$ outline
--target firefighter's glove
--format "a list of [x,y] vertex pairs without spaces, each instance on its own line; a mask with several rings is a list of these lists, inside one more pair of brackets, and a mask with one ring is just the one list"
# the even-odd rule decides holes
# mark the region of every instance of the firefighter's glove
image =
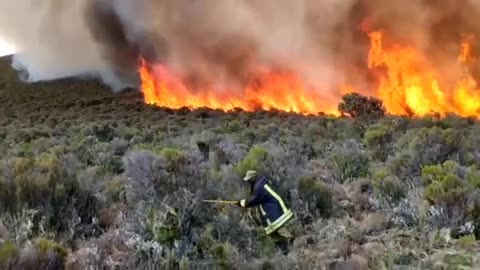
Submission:
[[246,200],[239,200],[241,201],[237,201],[236,205],[240,207],[245,208],[246,206]]

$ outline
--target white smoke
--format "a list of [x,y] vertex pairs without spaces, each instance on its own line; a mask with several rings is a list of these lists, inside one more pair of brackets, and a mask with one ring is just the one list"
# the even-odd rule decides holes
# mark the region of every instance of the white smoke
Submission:
[[107,62],[102,58],[97,44],[92,37],[86,23],[86,18],[83,11],[89,1],[77,0],[62,1],[48,0],[20,0],[14,1],[0,0],[0,37],[15,48],[12,66],[24,74],[23,79],[29,82],[58,79],[73,76],[84,76],[89,75],[100,76],[115,89],[121,86],[121,81],[114,77]]

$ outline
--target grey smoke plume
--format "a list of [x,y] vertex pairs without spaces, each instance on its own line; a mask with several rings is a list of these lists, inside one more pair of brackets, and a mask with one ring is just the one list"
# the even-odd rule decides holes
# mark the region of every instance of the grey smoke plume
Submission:
[[0,0],[0,37],[13,45],[18,50],[13,59],[13,67],[21,71],[27,81],[49,80],[71,76],[98,76],[115,90],[138,85],[136,73],[138,56],[143,56],[150,62],[162,63],[185,80],[193,88],[240,89],[255,73],[264,68],[278,68],[296,72],[307,82],[323,93],[326,98],[338,98],[338,85],[349,84],[364,89],[369,88],[366,64],[369,42],[364,30],[384,29],[396,40],[410,44],[424,50],[434,58],[436,63],[447,69],[458,53],[459,42],[465,33],[480,34],[480,24],[476,19],[480,14],[480,3],[476,0],[422,0],[400,1],[366,0],[125,0]]

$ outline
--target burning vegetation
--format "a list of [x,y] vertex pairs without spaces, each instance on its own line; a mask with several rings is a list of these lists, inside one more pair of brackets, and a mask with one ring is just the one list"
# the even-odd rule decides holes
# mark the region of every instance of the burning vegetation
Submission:
[[[477,81],[473,78],[470,68],[474,60],[472,53],[472,44],[467,41],[459,43],[457,67],[460,72],[454,76],[445,74],[428,59],[427,54],[411,46],[392,42],[384,42],[388,35],[380,31],[369,32],[370,44],[368,58],[365,62],[374,81],[375,89],[366,92],[383,100],[388,113],[397,115],[420,116],[431,114],[439,114],[443,116],[450,112],[463,116],[480,116],[480,90],[477,86]],[[297,74],[290,72],[285,73],[272,71],[256,74],[255,78],[247,83],[240,92],[190,88],[180,78],[169,71],[167,67],[157,63],[148,63],[142,57],[139,68],[141,87],[146,103],[171,108],[187,107],[192,109],[204,107],[228,111],[238,108],[248,111],[259,109],[268,110],[272,109],[303,114],[313,114],[324,113],[339,115],[336,106],[341,94],[359,91],[355,86],[341,86],[337,100],[329,101],[322,98],[322,90],[305,84]],[[331,92],[335,89],[323,89]]]
[[236,94],[231,91],[217,91],[209,89],[202,89],[193,91],[186,86],[180,79],[169,72],[166,68],[159,64],[149,64],[142,59],[139,71],[141,77],[142,83],[141,87],[147,104],[154,104],[159,106],[178,109],[178,108],[187,107],[193,109],[205,107],[230,111],[238,108],[247,111],[253,111],[258,109],[269,110],[273,109],[304,114],[317,114],[320,112],[337,113],[335,109],[336,105],[325,102],[315,90],[306,86],[295,74],[286,72],[273,72],[271,71],[259,74],[245,88],[240,94]]
[[448,74],[442,74],[441,69],[435,67],[425,56],[422,52],[411,47],[398,44],[394,44],[387,48],[384,47],[384,35],[380,32],[370,32],[371,46],[368,62],[369,68],[380,71],[375,73],[378,84],[376,95],[382,99],[390,113],[395,114],[423,116],[432,113],[438,113],[442,115],[449,113],[455,113],[462,116],[480,116],[480,94],[476,81],[472,76],[468,65],[472,62],[471,44],[467,42],[459,43],[458,68],[463,71],[449,81]]

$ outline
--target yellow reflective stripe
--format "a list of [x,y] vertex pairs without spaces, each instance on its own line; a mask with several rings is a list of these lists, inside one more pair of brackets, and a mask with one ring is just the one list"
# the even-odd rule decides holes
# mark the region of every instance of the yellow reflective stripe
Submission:
[[281,197],[274,191],[270,188],[268,184],[265,184],[265,188],[273,197],[277,199],[281,206],[284,213],[285,213],[289,210],[284,203]]
[[267,235],[271,234],[282,226],[293,216],[293,212],[289,211],[283,215],[273,223],[266,227],[265,230]]
[[266,213],[261,204],[259,207],[261,211],[261,213],[264,217],[266,214]]
[[244,199],[240,201],[240,203],[241,207],[245,207],[246,203],[246,200]]
[[288,215],[283,218],[282,218],[281,222],[277,223],[271,224],[266,228],[266,234],[268,235],[274,232],[283,226],[293,215],[293,214],[291,211]]
[[292,211],[288,211],[288,212],[279,217],[278,219],[274,221],[272,225],[270,227],[264,228],[267,230],[271,230],[271,228],[277,226],[279,224],[284,223],[285,219],[289,220],[288,219],[293,215],[293,213]]
[[[263,208],[262,205],[259,206],[262,216],[266,216],[266,213]],[[271,222],[267,217],[266,219],[267,225],[270,225],[271,223]]]

